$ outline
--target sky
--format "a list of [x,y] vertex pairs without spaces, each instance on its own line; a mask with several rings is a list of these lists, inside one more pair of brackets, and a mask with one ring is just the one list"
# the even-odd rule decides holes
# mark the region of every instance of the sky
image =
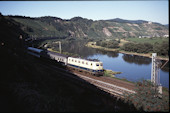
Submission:
[[153,1],[155,0],[147,1],[134,1],[136,0],[128,1],[121,1],[117,0],[119,1],[0,1],[0,12],[4,15],[17,15],[35,17],[47,16],[51,16],[58,17],[64,19],[71,19],[71,18],[79,16],[85,18],[95,20],[104,20],[118,18],[129,20],[143,20],[161,23],[162,24],[169,24],[169,9],[168,0],[161,0]]

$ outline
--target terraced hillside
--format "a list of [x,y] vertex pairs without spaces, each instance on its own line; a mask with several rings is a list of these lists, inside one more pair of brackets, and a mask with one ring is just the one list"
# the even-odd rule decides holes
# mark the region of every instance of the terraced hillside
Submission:
[[169,28],[164,25],[157,23],[139,20],[137,21],[131,21],[119,19],[105,20],[103,20],[95,21],[80,17],[75,17],[69,20],[65,20],[60,18],[47,16],[45,17],[34,18],[17,16],[6,16],[20,23],[20,25],[21,29],[25,31],[27,33],[32,37],[55,37],[66,38],[70,37],[83,38],[118,38],[137,37],[142,36],[161,37],[169,34]]

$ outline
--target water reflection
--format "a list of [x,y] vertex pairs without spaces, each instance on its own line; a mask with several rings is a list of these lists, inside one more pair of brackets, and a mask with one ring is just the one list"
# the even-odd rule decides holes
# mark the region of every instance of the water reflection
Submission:
[[[71,53],[78,54],[78,55],[86,58],[87,56],[92,55],[96,53],[96,50],[91,48],[87,48],[89,47],[84,46],[87,42],[83,40],[79,40],[81,41],[68,41],[62,42],[62,50],[63,52],[67,52]],[[56,45],[55,49],[57,50],[58,48]]]
[[107,55],[109,57],[115,58],[119,56],[119,53],[110,51],[98,50],[97,53],[100,54]]
[[147,65],[151,63],[151,59],[146,57],[134,55],[123,54],[122,59],[123,57],[123,60],[131,64],[134,63],[139,65],[143,65],[143,64]]
[[[86,58],[89,56],[96,54],[101,54],[109,56],[107,57],[112,57],[114,58],[119,56],[119,54],[117,52],[107,51],[96,49],[91,48],[84,46],[87,42],[88,41],[82,40],[78,40],[80,41],[66,41],[62,42],[62,50],[63,52],[67,52],[71,53],[78,54],[78,55],[83,57]],[[58,44],[52,45],[54,48],[54,50],[59,50]]]

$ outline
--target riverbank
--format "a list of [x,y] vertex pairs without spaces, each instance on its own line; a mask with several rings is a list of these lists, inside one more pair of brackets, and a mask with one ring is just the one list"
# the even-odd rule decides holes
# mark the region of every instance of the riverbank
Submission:
[[[116,82],[117,80],[117,82],[121,82],[122,83],[124,87],[126,87],[130,85],[132,87],[133,85],[134,88],[133,89],[137,88],[135,86],[136,82],[130,81],[124,78],[119,78],[114,75],[119,74],[123,73],[121,72],[117,72],[110,70],[106,69],[105,71],[104,69],[104,75],[102,77],[106,78],[107,76],[107,80],[108,79],[112,80]],[[163,94],[165,95],[169,95],[169,91],[168,88],[164,87],[162,87]]]
[[[103,50],[108,51],[112,51],[121,53],[126,54],[133,55],[142,56],[150,58],[152,58],[152,53],[142,54],[144,53],[139,53],[131,52],[120,50],[120,48],[116,49],[101,47],[102,46],[97,46],[95,42],[88,42],[85,46],[89,47]],[[170,59],[166,57],[167,58],[158,56],[156,57],[160,60],[166,60],[166,61]]]
[[105,69],[104,70],[104,75],[103,76],[111,77],[115,77],[116,74],[121,74],[123,72],[116,72],[111,70]]
[[[131,83],[135,83],[134,84],[136,83],[132,81],[130,81],[127,79],[125,78],[127,77],[122,78],[118,78],[116,74],[120,74],[120,72],[113,72],[115,71],[112,72],[107,69],[104,69],[109,71],[106,71],[106,76],[102,76],[104,77],[108,77],[113,79],[117,79],[123,81]],[[48,48],[49,51],[51,51],[59,53],[59,51],[56,51],[51,48]],[[66,54],[67,53],[67,56],[69,54],[71,57],[72,55],[68,53],[66,52],[63,51],[62,54]],[[133,73],[128,73],[128,75],[131,75]],[[123,71],[121,71],[124,73],[127,73]],[[108,50],[110,48],[106,49],[108,48],[105,49]],[[104,47],[100,47],[102,48]],[[112,50],[114,50],[113,48]],[[114,69],[113,68],[113,70],[114,70]],[[110,74],[110,75],[109,76],[109,74]],[[116,76],[115,77],[115,75],[116,75]],[[104,50],[104,49],[103,49],[103,50]]]

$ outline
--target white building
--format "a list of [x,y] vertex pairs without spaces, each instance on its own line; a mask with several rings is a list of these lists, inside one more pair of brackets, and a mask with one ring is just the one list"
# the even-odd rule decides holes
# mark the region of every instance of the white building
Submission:
[[168,38],[170,36],[168,35],[164,35],[162,36]]

